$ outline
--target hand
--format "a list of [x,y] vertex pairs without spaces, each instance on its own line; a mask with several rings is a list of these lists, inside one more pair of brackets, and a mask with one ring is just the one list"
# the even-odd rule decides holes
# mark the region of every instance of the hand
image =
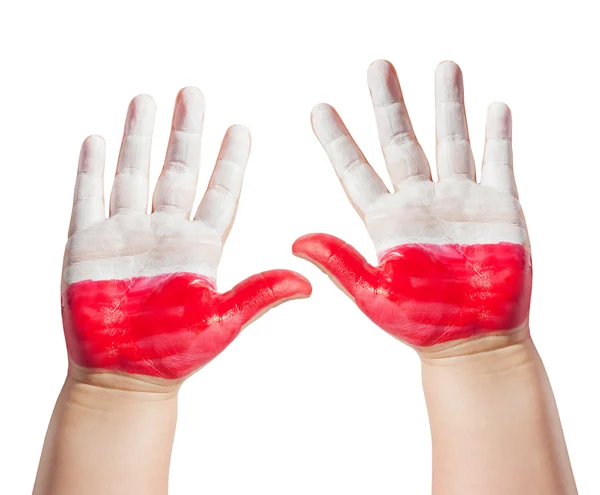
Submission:
[[250,136],[246,128],[233,125],[226,133],[210,183],[193,221],[189,220],[197,183],[205,99],[197,88],[185,88],[179,93],[175,106],[172,129],[163,169],[154,192],[152,214],[147,213],[150,153],[155,110],[155,104],[149,96],[141,95],[132,100],[127,115],[124,134],[111,196],[109,219],[105,218],[103,179],[105,148],[103,139],[93,135],[84,142],[81,151],[69,237],[66,249],[62,281],[62,312],[70,363],[88,371],[117,372],[170,379],[182,378],[201,368],[223,350],[253,318],[284,301],[309,296],[311,288],[307,280],[298,274],[287,270],[276,270],[254,275],[223,294],[216,292],[216,273],[224,242],[233,223],[250,148]]
[[314,263],[332,277],[370,319],[392,335],[422,351],[449,347],[449,343],[484,335],[520,335],[528,332],[528,317],[531,287],[531,262],[528,236],[513,176],[511,140],[511,113],[503,103],[492,104],[488,109],[486,143],[480,184],[476,182],[474,160],[470,146],[464,104],[462,75],[458,66],[450,61],[440,64],[436,72],[436,117],[438,182],[433,182],[428,162],[414,134],[394,67],[387,61],[377,61],[369,67],[368,78],[382,149],[395,192],[391,193],[367,161],[333,108],[324,104],[317,105],[312,112],[313,129],[328,155],[351,202],[364,221],[377,250],[380,266],[373,267],[353,248],[339,239],[325,234],[311,234],[298,239],[293,246],[294,253]]

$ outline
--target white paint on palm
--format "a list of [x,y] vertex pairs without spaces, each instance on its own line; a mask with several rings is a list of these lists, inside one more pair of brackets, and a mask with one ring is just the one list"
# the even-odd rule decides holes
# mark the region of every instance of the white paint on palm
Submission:
[[118,213],[87,228],[72,235],[68,241],[63,276],[64,283],[68,284],[83,280],[99,280],[132,278],[138,276],[151,276],[168,273],[181,272],[197,273],[215,280],[222,249],[221,236],[201,221],[191,221],[176,213],[163,211],[149,215],[143,212]]
[[180,91],[176,101],[171,134],[162,173],[157,183],[153,198],[153,214],[147,213],[151,140],[156,106],[150,96],[140,95],[132,100],[127,114],[124,135],[111,197],[110,217],[105,217],[103,183],[105,152],[104,140],[98,136],[91,136],[85,140],[81,150],[71,223],[63,270],[63,286],[83,280],[121,279],[178,272],[196,273],[214,280],[225,240],[233,222],[250,149],[250,134],[245,127],[237,125],[231,127],[226,133],[209,186],[193,221],[189,217],[195,195],[199,168],[201,137],[204,112],[204,97],[197,88],[186,88]]
[[469,140],[464,102],[462,75],[458,66],[452,62],[442,62],[436,71],[436,117],[438,182],[433,182],[428,161],[416,138],[408,115],[395,69],[388,61],[376,61],[368,69],[368,80],[383,153],[395,191],[391,193],[363,155],[335,110],[327,104],[317,104],[312,113],[313,129],[329,157],[351,202],[363,219],[379,254],[398,245],[413,243],[460,244],[511,242],[529,246],[524,217],[518,200],[512,165],[511,114],[507,106],[501,103],[493,103],[488,110],[486,140],[481,183],[475,182],[475,167]]
[[499,192],[496,189],[478,184],[470,179],[456,178],[435,182],[424,180],[404,183],[396,193],[384,195],[368,207],[365,213],[365,222],[378,254],[401,244],[414,243],[449,244],[471,244],[509,242],[527,244],[527,233],[521,208],[517,199],[510,195]]

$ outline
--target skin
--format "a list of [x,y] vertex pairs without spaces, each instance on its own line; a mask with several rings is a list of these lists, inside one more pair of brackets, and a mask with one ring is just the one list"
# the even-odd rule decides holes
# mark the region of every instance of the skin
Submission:
[[203,95],[197,88],[185,88],[178,93],[164,166],[153,195],[152,214],[148,214],[148,177],[155,106],[151,98],[143,94],[133,99],[128,110],[122,144],[110,200],[110,218],[105,218],[103,182],[105,147],[102,138],[91,135],[82,145],[62,279],[63,320],[69,356],[69,371],[49,425],[34,489],[34,495],[167,494],[169,464],[175,429],[179,386],[185,379],[220,353],[252,321],[281,302],[310,296],[311,286],[303,276],[287,270],[273,270],[250,277],[224,293],[217,292],[215,279],[220,256],[235,215],[250,147],[250,135],[244,126],[232,126],[226,133],[210,182],[194,218],[190,220],[198,175],[204,106]]
[[376,61],[368,69],[368,79],[381,145],[394,191],[388,189],[361,152],[335,110],[325,103],[314,107],[311,125],[329,158],[351,203],[364,221],[379,256],[379,266],[372,266],[354,248],[329,234],[310,234],[295,241],[293,252],[320,267],[375,323],[398,339],[412,346],[421,356],[423,383],[432,433],[433,459],[433,491],[436,495],[495,494],[575,494],[576,489],[553,395],[543,365],[530,337],[528,316],[531,287],[531,260],[529,240],[513,173],[511,112],[503,103],[493,103],[488,110],[485,149],[480,182],[476,181],[475,163],[470,145],[464,102],[462,73],[454,62],[444,62],[437,67],[435,80],[438,181],[432,181],[429,163],[414,134],[394,67],[387,61]]

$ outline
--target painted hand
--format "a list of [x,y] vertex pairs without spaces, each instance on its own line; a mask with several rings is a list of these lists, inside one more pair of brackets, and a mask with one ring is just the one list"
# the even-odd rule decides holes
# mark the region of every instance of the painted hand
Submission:
[[324,103],[316,106],[312,114],[313,128],[330,159],[351,202],[364,221],[378,253],[379,266],[373,267],[353,248],[336,237],[325,234],[311,234],[298,239],[293,246],[293,253],[314,263],[334,280],[372,321],[397,338],[420,349],[483,335],[511,335],[528,331],[528,315],[531,290],[531,261],[527,231],[513,176],[511,140],[511,113],[506,105],[496,102],[489,107],[481,183],[476,183],[474,160],[469,141],[464,104],[462,75],[458,66],[451,62],[441,63],[436,72],[436,114],[438,182],[433,182],[428,162],[414,134],[394,67],[387,61],[377,61],[369,67],[368,78],[382,149],[395,192],[391,194],[357,146],[334,109]]
[[105,147],[102,137],[90,136],[84,143],[81,151],[69,237],[66,249],[62,282],[62,306],[64,326],[70,362],[93,371],[121,372],[172,379],[185,377],[209,362],[227,346],[251,320],[283,301],[309,296],[311,288],[307,280],[298,274],[287,270],[276,270],[254,275],[223,294],[216,292],[216,273],[224,242],[233,222],[250,148],[250,136],[246,128],[234,125],[226,133],[211,180],[193,221],[189,220],[197,183],[204,109],[204,96],[196,88],[185,88],[177,95],[172,128],[163,170],[154,191],[152,215],[147,213],[150,153],[155,107],[153,99],[143,95],[134,98],[130,105],[110,201],[110,218],[105,218],[103,183]]

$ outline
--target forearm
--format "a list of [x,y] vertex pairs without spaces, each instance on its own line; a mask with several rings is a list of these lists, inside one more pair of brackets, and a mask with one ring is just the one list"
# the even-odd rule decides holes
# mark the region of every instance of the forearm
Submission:
[[[59,396],[47,433],[34,490],[34,495],[100,495],[139,494],[150,495],[167,494],[169,465],[177,415],[177,386],[167,387],[153,383],[144,383],[141,391],[132,391],[131,377],[105,374],[83,379],[72,369]],[[140,385],[136,380],[135,386],[139,389]]]
[[526,336],[506,347],[492,346],[493,350],[484,350],[475,343],[469,355],[437,358],[422,357],[423,384],[431,425],[433,448],[433,493],[439,495],[476,493],[495,494],[561,495],[577,493],[555,402],[544,367],[530,337]]

